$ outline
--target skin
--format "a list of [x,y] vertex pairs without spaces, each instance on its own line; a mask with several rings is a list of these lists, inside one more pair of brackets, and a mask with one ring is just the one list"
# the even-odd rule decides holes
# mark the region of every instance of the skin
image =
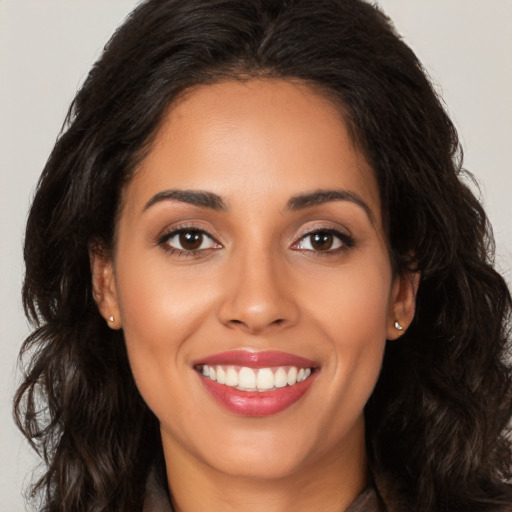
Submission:
[[[417,275],[393,276],[382,222],[379,192],[372,170],[352,143],[340,112],[326,99],[300,83],[275,80],[254,80],[242,83],[234,81],[190,89],[168,112],[150,151],[124,192],[113,257],[91,253],[95,296],[104,318],[114,317],[113,328],[123,328],[133,374],[141,394],[160,421],[166,465],[175,509],[181,512],[198,510],[225,511],[281,511],[344,511],[367,484],[363,408],[376,383],[386,342],[402,334],[393,326],[396,319],[406,328],[413,318]],[[192,362],[217,352],[240,350],[279,350],[312,359],[321,366],[310,389],[298,402],[282,412],[264,417],[242,417],[224,409],[206,392]],[[208,191],[221,197],[225,208],[220,210],[157,196],[170,190]],[[320,190],[345,191],[350,197],[289,209],[290,198]],[[182,227],[206,231],[200,250],[184,253],[177,237],[163,236]],[[316,250],[309,233],[336,229],[332,249]]]

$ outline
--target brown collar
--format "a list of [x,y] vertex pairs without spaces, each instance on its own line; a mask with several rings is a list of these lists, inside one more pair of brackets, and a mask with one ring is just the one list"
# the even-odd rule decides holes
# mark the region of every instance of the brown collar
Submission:
[[385,507],[377,492],[374,486],[369,486],[362,492],[347,510],[346,512],[386,512]]

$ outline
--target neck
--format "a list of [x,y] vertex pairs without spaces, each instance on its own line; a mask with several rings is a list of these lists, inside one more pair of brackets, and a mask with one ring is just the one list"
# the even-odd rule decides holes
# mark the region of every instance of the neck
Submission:
[[277,478],[257,478],[245,475],[241,476],[224,473],[191,456],[178,444],[164,442],[164,451],[169,485],[173,499],[174,512],[192,512],[206,508],[212,512],[260,512],[263,504],[266,512],[309,512],[313,510],[321,510],[327,512],[344,512],[367,484],[366,458],[364,438],[364,429],[357,429],[355,437],[340,450],[334,450],[306,462],[291,473]]

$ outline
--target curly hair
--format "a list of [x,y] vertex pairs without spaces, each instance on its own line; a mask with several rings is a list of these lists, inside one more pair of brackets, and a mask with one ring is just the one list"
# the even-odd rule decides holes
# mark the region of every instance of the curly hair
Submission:
[[20,352],[26,373],[15,398],[15,415],[19,427],[46,463],[46,473],[32,486],[32,497],[39,496],[41,512],[102,511],[141,511],[149,468],[162,456],[157,420],[142,400],[132,377],[121,331],[110,331],[100,315],[93,297],[88,249],[94,243],[112,251],[122,190],[146,153],[169,105],[186,89],[195,85],[260,77],[301,80],[338,104],[355,144],[373,168],[380,190],[383,216],[394,272],[420,271],[421,275],[415,319],[404,337],[387,345],[381,376],[365,410],[367,447],[372,474],[389,509],[434,512],[503,510],[512,503],[512,451],[507,425],[512,415],[512,372],[510,364],[510,335],[511,295],[503,279],[493,268],[493,238],[485,213],[467,185],[457,133],[416,56],[396,33],[389,19],[378,9],[361,0],[145,0],[113,36],[73,102],[63,130],[42,173],[28,219],[24,253],[26,268],[23,296],[25,311],[35,326]]

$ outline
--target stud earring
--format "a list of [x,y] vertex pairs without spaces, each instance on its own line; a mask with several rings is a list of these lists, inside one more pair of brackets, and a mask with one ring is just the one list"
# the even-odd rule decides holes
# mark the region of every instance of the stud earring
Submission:
[[112,323],[114,322],[114,316],[112,315],[107,319]]
[[398,331],[402,331],[403,330],[403,326],[401,326],[401,324],[397,321],[395,321],[394,324],[395,329],[400,330]]

